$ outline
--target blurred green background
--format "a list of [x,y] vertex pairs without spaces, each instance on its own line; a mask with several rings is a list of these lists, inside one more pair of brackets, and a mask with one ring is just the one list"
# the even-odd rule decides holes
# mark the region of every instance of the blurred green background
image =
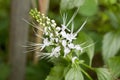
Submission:
[[[80,7],[77,16],[74,21],[75,27],[75,31],[77,30],[87,17],[88,19],[87,23],[83,30],[85,34],[91,38],[95,43],[95,54],[93,60],[92,66],[96,67],[100,67],[104,65],[104,61],[105,63],[108,59],[106,58],[109,58],[120,55],[120,0],[85,0],[85,1],[82,5],[82,1],[84,0],[50,0],[49,3],[49,7],[47,15],[51,18],[56,20],[56,21],[59,25],[62,23],[61,12],[63,13],[67,13],[68,15],[68,19],[70,15],[71,17],[77,7]],[[9,36],[10,18],[11,14],[10,16],[11,7],[10,9],[11,1],[12,0],[0,0],[0,80],[7,80],[10,73],[10,68],[8,64],[9,62],[8,56],[9,56],[8,52]],[[49,73],[51,67],[53,66],[52,63],[51,63],[46,60],[42,60],[40,61],[36,64],[33,63],[33,53],[29,53],[31,54],[28,54],[26,68],[26,76],[25,80],[44,80]],[[32,30],[30,30],[29,33],[30,34],[29,39],[33,39]],[[38,4],[38,1],[36,0],[36,4]],[[106,55],[105,53],[110,53]]]

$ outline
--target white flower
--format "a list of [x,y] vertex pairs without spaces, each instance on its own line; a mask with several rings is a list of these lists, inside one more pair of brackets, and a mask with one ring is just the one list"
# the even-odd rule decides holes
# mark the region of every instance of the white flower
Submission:
[[50,38],[54,37],[53,36],[53,33],[50,33]]
[[62,31],[67,30],[70,32],[71,31],[67,28],[68,27],[62,24],[61,27],[62,25]]
[[51,27],[48,27],[48,30],[51,30]]
[[56,26],[56,24],[51,24],[51,26],[55,28]]
[[52,23],[55,23],[55,20],[51,20]]
[[66,26],[65,25],[61,25],[62,27],[63,32],[66,28]]
[[44,30],[44,32],[47,32],[47,27],[45,27]]
[[73,43],[69,43],[71,44],[68,44],[68,47],[72,49],[76,48],[75,47]]
[[62,40],[62,44],[65,48],[66,47],[66,43],[67,45],[66,40]]
[[67,36],[66,32],[63,30],[59,33],[61,34],[63,38],[66,38]]
[[75,49],[78,50],[80,50],[82,52],[83,51],[81,47],[79,46],[81,45],[75,45]]
[[50,57],[54,56],[57,57],[60,55],[60,49],[61,51],[60,46],[57,47],[53,49],[52,50],[52,54],[51,52]]
[[60,27],[56,27],[56,30],[59,31],[62,29]]
[[45,22],[49,25],[50,23],[50,21]]
[[45,47],[50,45],[52,43],[48,41],[48,38],[44,38],[46,39],[43,39],[43,43],[40,50],[43,50]]
[[51,21],[50,20],[47,16],[46,19],[47,21]]
[[70,51],[70,49],[68,47],[64,47],[64,58]]
[[72,63],[74,63],[77,58],[78,57],[73,57],[72,59]]
[[55,32],[56,36],[59,36],[59,33],[57,31]]
[[66,39],[70,41],[70,42],[74,41],[72,40],[77,38],[76,37],[75,35],[71,33],[72,34],[67,34],[66,37]]
[[55,38],[55,41],[58,42],[60,40],[57,38]]
[[45,35],[48,35],[50,33],[46,32]]

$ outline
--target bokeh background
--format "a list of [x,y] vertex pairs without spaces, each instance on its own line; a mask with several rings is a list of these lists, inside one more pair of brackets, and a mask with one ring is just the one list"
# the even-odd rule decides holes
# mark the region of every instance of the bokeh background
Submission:
[[[75,27],[74,31],[76,31],[86,19],[87,17],[88,19],[87,23],[83,29],[84,35],[83,34],[82,37],[87,37],[85,36],[86,34],[89,38],[85,38],[87,41],[92,40],[95,44],[94,59],[93,57],[92,66],[95,67],[102,67],[109,58],[114,57],[119,57],[120,53],[120,0],[0,0],[0,80],[45,80],[46,76],[49,74],[50,68],[54,65],[46,60],[39,60],[39,58],[36,58],[36,50],[32,52],[30,52],[24,53],[27,51],[26,47],[23,47],[23,45],[27,45],[29,41],[34,42],[41,42],[41,39],[37,38],[34,33],[31,26],[23,20],[32,21],[32,20],[29,15],[29,13],[30,9],[35,8],[36,8],[41,12],[45,14],[51,18],[52,19],[56,20],[56,21],[59,26],[62,22],[62,19],[61,14],[66,13],[68,16],[68,21],[77,8],[79,8],[78,14],[77,15],[74,21]],[[81,38],[81,35],[79,38],[78,36],[78,43]],[[38,32],[39,35],[41,35],[41,32]],[[117,61],[120,62],[120,59]],[[94,73],[93,76],[94,78]]]

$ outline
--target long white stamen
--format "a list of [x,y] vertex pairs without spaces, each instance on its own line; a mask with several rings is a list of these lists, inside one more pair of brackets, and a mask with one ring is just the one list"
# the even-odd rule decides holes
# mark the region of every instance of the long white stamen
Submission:
[[79,8],[78,8],[73,15],[69,21],[66,26],[70,26],[69,25],[73,20],[77,14],[79,10]]
[[85,49],[94,45],[96,43],[93,43],[85,47],[82,48]]
[[87,21],[87,18],[82,25],[75,34],[77,35],[82,29],[85,25]]
[[34,49],[27,51],[23,52],[26,53],[31,52],[37,50],[41,48],[41,47],[41,46]]
[[42,38],[40,39],[45,39],[41,36],[33,29],[33,31],[37,37]]
[[41,31],[44,31],[40,28],[37,27],[40,27],[33,22],[31,23],[26,20],[23,18],[22,20],[26,22],[26,23],[31,25],[33,27]]
[[71,29],[71,33],[73,33],[74,29],[74,22],[72,22]]
[[62,16],[63,21],[63,25],[66,25],[67,19],[67,14],[64,13]]

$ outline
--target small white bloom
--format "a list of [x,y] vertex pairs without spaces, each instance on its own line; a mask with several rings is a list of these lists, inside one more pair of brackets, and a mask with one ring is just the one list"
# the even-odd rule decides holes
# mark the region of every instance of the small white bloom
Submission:
[[40,15],[44,16],[46,15],[42,14]]
[[50,21],[45,22],[48,24],[50,24]]
[[48,41],[48,38],[45,38],[43,41],[43,45],[42,45],[40,50],[43,50],[45,47],[50,45],[52,43]]
[[47,16],[46,18],[48,22],[49,21],[50,23],[50,20]]
[[70,49],[68,47],[64,47],[64,58],[70,51]]
[[61,27],[62,25],[62,30],[66,30],[70,32],[71,31],[67,28],[68,27],[62,24]]
[[53,56],[58,57],[60,54],[60,49],[61,51],[60,46],[57,47],[53,49],[52,48],[52,52],[50,56],[52,57]]
[[66,43],[67,45],[66,40],[62,40],[62,44],[65,48],[66,47]]
[[53,33],[50,33],[50,38],[54,37],[53,36]]
[[42,19],[38,19],[41,21],[42,23]]
[[55,27],[57,25],[51,24],[52,27]]
[[60,40],[57,38],[55,38],[55,41],[58,42]]
[[59,36],[59,33],[57,31],[55,32],[56,36]]
[[62,25],[62,29],[63,31],[67,28],[66,27],[65,25]]
[[48,35],[48,32],[46,32],[45,35]]
[[82,47],[81,49],[80,45],[75,45],[75,48],[76,50],[80,50],[82,53]]
[[72,63],[74,63],[77,58],[78,57],[73,57],[72,59]]
[[51,27],[48,27],[49,30],[51,30]]
[[55,26],[58,24],[54,23],[52,24]]
[[51,20],[52,23],[55,23],[55,20]]
[[71,44],[68,44],[68,47],[72,49],[76,48],[75,47],[73,43],[69,43]]
[[66,38],[67,36],[66,32],[63,30],[59,33],[61,34],[63,38]]
[[42,26],[45,27],[45,23],[43,23]]
[[41,25],[42,25],[42,22],[38,23]]
[[77,39],[76,38],[74,34],[67,34],[66,37],[66,39],[70,41],[71,43],[73,39]]
[[47,32],[47,27],[44,27],[44,32]]
[[60,27],[56,27],[56,30],[59,31],[62,29]]

